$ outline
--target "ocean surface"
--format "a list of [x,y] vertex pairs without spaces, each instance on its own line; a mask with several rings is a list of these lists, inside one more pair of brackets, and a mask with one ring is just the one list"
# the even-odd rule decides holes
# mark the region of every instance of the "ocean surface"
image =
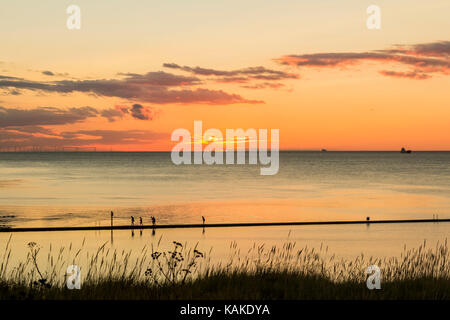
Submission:
[[[272,176],[261,176],[258,165],[173,165],[169,153],[75,153],[0,153],[0,225],[12,227],[51,226],[81,226],[110,225],[110,211],[114,210],[115,224],[130,224],[130,216],[142,217],[144,224],[150,224],[150,216],[155,216],[158,224],[181,223],[201,223],[201,216],[205,216],[207,223],[224,222],[360,220],[370,216],[371,220],[386,219],[432,218],[434,214],[442,218],[450,218],[450,152],[414,152],[410,154],[395,152],[281,152],[279,172]],[[256,246],[282,246],[287,242],[295,242],[297,247],[315,248],[342,258],[354,258],[362,253],[366,256],[386,257],[399,256],[405,248],[417,247],[425,242],[432,247],[445,241],[450,233],[450,223],[434,222],[430,223],[401,224],[252,227],[139,230],[46,232],[0,233],[0,254],[5,251],[9,238],[12,251],[11,266],[18,265],[27,259],[29,241],[37,242],[41,249],[42,259],[62,248],[82,249],[86,251],[76,263],[87,266],[87,254],[96,252],[105,243],[108,249],[136,254],[151,246],[169,249],[175,240],[210,253],[211,260],[221,263],[229,261],[233,242],[243,255]]]
[[272,176],[261,176],[258,165],[172,165],[169,152],[150,153],[142,152],[96,152],[36,153],[26,152],[22,153],[0,153],[0,225],[13,227],[101,225],[109,223],[110,211],[114,211],[116,224],[129,224],[131,215],[142,218],[148,224],[152,215],[156,217],[158,223],[200,223],[203,215],[208,222],[310,221],[365,219],[368,215],[373,219],[431,218],[435,214],[442,218],[450,218],[450,152],[414,152],[410,155],[397,152],[281,152],[279,172]]

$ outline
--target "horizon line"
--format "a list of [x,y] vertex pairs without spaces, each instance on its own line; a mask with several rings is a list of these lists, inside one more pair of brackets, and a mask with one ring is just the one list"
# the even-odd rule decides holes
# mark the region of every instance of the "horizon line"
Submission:
[[[169,150],[16,150],[0,150],[0,153],[100,153],[110,153],[114,152],[117,153],[121,152],[126,153],[126,152],[159,153],[169,153],[173,151]],[[396,152],[400,153],[402,150],[384,149],[358,149],[354,150],[346,149],[325,149],[327,150],[319,149],[280,149],[279,152],[319,152],[323,153],[330,152]],[[412,150],[412,153],[417,152],[450,152],[450,149],[446,150],[438,149],[420,149],[416,150]],[[204,152],[202,151],[191,151],[192,153],[199,152]],[[233,152],[237,152],[239,150],[233,150]],[[267,151],[271,151],[271,149],[267,149]],[[246,153],[250,150],[245,150]],[[228,151],[223,151],[224,154]]]

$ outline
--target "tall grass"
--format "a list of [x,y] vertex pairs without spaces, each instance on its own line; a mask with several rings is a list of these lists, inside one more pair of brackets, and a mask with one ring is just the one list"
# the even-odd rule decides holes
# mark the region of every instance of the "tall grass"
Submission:
[[231,246],[233,253],[230,260],[226,265],[219,265],[211,269],[216,270],[224,270],[230,272],[238,272],[250,274],[265,272],[287,272],[318,276],[322,277],[334,282],[344,282],[348,281],[365,282],[365,269],[371,265],[376,265],[381,268],[384,281],[395,281],[422,278],[439,278],[450,279],[450,272],[449,253],[447,239],[442,243],[437,242],[435,248],[428,248],[425,241],[418,248],[404,249],[400,256],[387,258],[367,257],[362,254],[352,260],[336,259],[334,254],[327,259],[328,247],[324,248],[322,244],[319,250],[306,247],[296,249],[296,242],[287,242],[281,247],[265,248],[265,245],[253,246],[242,258],[236,242],[232,242]]
[[[66,290],[67,266],[76,263],[84,252],[84,240],[81,248],[74,250],[72,245],[54,250],[51,245],[45,260],[41,255],[41,247],[33,242],[29,242],[27,259],[12,267],[8,266],[11,258],[10,238],[5,247],[0,267],[0,298],[85,298],[92,299],[151,298],[188,299],[201,298],[282,299],[309,298],[404,298],[408,297],[450,299],[450,266],[447,240],[428,248],[425,241],[418,248],[404,249],[400,257],[382,258],[359,256],[352,260],[338,259],[328,253],[328,247],[318,249],[305,247],[297,248],[296,242],[287,242],[280,247],[275,246],[255,245],[242,255],[235,241],[231,243],[229,260],[225,263],[211,263],[211,252],[206,253],[182,243],[174,241],[170,250],[159,249],[161,240],[155,246],[145,247],[133,258],[130,251],[107,248],[107,241],[94,252],[85,252],[87,264],[82,269],[82,290]],[[370,265],[378,265],[381,270],[383,293],[377,296],[366,288],[366,268]]]
[[[172,249],[164,251],[158,249],[161,241],[161,237],[155,249],[152,243],[151,247],[144,246],[135,259],[131,259],[132,250],[113,250],[107,247],[108,242],[103,243],[95,252],[87,252],[85,257],[86,265],[82,267],[83,283],[96,284],[107,281],[125,281],[133,283],[142,282],[163,285],[169,283],[184,283],[194,276],[199,274],[199,261],[208,262],[209,258],[197,249],[197,245],[192,248],[187,245],[174,241]],[[55,254],[52,244],[49,248],[46,261],[40,256],[41,246],[34,242],[28,242],[28,253],[26,259],[13,268],[7,268],[11,257],[10,237],[5,247],[0,268],[0,282],[4,284],[25,286],[43,285],[47,287],[65,287],[67,278],[66,269],[68,265],[76,265],[84,251],[85,240],[78,250],[74,250],[72,244],[68,247],[60,247]]]

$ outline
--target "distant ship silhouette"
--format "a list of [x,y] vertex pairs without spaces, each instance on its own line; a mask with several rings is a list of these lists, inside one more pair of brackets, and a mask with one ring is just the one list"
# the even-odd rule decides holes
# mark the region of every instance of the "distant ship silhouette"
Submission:
[[402,148],[401,151],[401,153],[411,153],[412,151],[411,150],[407,150],[404,148]]

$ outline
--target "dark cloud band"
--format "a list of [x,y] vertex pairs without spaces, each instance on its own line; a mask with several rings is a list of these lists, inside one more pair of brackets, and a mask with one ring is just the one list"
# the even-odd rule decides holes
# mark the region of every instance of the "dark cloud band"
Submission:
[[390,63],[408,67],[414,69],[406,72],[400,71],[381,71],[380,73],[386,76],[398,77],[416,79],[426,79],[430,78],[432,74],[441,74],[446,75],[450,74],[450,41],[440,41],[432,43],[419,44],[408,46],[401,46],[397,45],[394,49],[377,50],[366,52],[343,52],[319,53],[295,55],[286,55],[274,60],[283,65],[291,65],[301,67],[326,67],[331,68],[352,65],[365,61],[375,61],[381,63]]
[[69,93],[78,92],[94,94],[100,96],[121,98],[138,102],[144,102],[156,104],[230,104],[245,103],[249,104],[262,103],[262,101],[244,99],[241,95],[227,93],[221,90],[214,90],[199,88],[186,88],[189,86],[196,86],[202,82],[196,77],[189,77],[171,74],[164,72],[150,72],[145,74],[132,74],[134,73],[121,74],[125,78],[117,79],[77,80],[66,80],[45,82],[33,81],[17,78],[0,76],[0,88],[9,89],[28,90],[49,92],[65,94]]

